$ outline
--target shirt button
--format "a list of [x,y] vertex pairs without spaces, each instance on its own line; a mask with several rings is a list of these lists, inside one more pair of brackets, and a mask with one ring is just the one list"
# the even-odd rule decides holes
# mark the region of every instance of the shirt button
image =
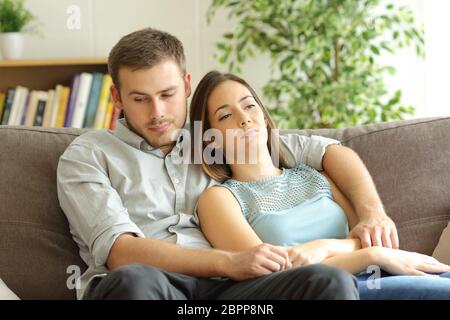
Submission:
[[175,184],[178,184],[180,182],[179,179],[175,178],[174,181]]

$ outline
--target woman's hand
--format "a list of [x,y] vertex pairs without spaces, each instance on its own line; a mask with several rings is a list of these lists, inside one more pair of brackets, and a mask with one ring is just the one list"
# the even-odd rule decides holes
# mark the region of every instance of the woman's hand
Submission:
[[418,253],[382,247],[373,247],[369,249],[374,252],[374,260],[376,264],[379,264],[382,269],[392,274],[405,275],[427,275],[427,273],[441,273],[450,271],[450,266],[442,263],[430,256]]
[[321,239],[319,240],[311,241],[307,243],[303,244],[299,244],[288,248],[289,257],[293,267],[318,263],[320,263],[324,260],[330,256],[330,249],[329,244],[326,239]]

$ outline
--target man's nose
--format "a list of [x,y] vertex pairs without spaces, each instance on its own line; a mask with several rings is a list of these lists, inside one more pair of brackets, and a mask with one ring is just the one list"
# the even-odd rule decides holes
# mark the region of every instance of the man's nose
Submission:
[[164,103],[158,99],[153,99],[152,103],[151,112],[152,118],[157,118],[155,119],[163,118],[165,114],[165,110]]

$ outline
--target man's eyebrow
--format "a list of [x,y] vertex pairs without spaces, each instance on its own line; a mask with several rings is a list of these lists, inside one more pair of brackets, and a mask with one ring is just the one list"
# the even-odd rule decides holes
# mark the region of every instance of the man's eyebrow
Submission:
[[[214,113],[215,115],[218,111],[227,107],[229,107],[229,105],[227,104],[225,104],[216,109],[215,113]],[[248,98],[253,98],[253,96],[252,95],[248,95],[246,96],[245,96],[239,99],[239,103],[240,102]]]
[[[132,90],[132,91],[128,93],[128,96],[130,96],[134,94],[138,95],[149,96],[149,94],[147,93],[136,90]],[[169,91],[175,90],[178,87],[174,85],[160,91],[157,93],[165,93]]]
[[130,96],[134,94],[148,96],[148,94],[144,92],[141,92],[137,90],[133,90],[127,94],[129,95],[127,96]]
[[165,93],[169,91],[171,91],[177,89],[177,87],[178,86],[175,85],[171,86],[158,92],[159,93]]

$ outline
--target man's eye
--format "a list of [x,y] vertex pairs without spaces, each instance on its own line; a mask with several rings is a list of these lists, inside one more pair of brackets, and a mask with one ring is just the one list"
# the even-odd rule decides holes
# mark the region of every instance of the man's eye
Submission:
[[134,101],[140,103],[145,101],[145,99],[143,98],[134,98]]
[[173,94],[175,93],[166,93],[162,95],[164,98],[169,98],[175,95]]
[[230,117],[231,115],[232,114],[227,114],[219,118],[219,121],[221,121]]

